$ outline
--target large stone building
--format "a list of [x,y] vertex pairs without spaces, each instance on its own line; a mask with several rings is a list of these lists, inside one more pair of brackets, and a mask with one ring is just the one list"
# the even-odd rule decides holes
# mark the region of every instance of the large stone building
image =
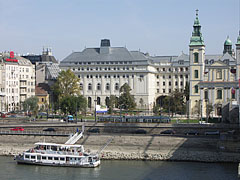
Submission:
[[0,108],[1,112],[4,111],[8,112],[9,111],[21,110],[21,104],[25,99],[35,95],[35,69],[31,62],[28,60],[24,58],[18,56],[14,56],[14,52],[6,53],[1,53],[0,60],[0,99],[1,97]]
[[212,116],[218,116],[224,107],[228,106],[228,112],[237,105],[238,92],[236,90],[238,87],[237,79],[239,79],[240,63],[240,35],[238,38],[236,46],[236,54],[232,48],[232,43],[228,37],[224,44],[224,48],[223,53],[216,55],[205,55],[205,46],[201,30],[200,23],[197,12],[193,27],[193,31],[189,46],[189,55],[182,53],[178,56],[151,56],[138,51],[129,51],[124,47],[110,47],[110,40],[102,39],[100,47],[94,48],[87,48],[80,52],[74,52],[60,62],[60,68],[64,70],[71,69],[81,80],[82,93],[88,100],[89,108],[94,107],[94,100],[96,100],[97,104],[106,105],[109,99],[110,95],[114,95],[119,96],[119,89],[124,83],[128,83],[132,89],[131,93],[135,96],[136,103],[140,108],[143,104],[145,108],[152,108],[155,103],[161,104],[161,100],[175,90],[183,91],[188,81],[190,89],[189,111],[190,115],[194,115],[198,112],[202,116],[206,116],[206,110],[207,104],[212,104],[213,108]]

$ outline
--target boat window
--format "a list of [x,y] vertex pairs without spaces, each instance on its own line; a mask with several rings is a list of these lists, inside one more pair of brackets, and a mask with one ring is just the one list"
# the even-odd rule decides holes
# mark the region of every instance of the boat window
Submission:
[[52,160],[53,158],[52,157],[48,157],[48,160]]
[[79,162],[81,159],[82,158],[78,158]]
[[54,151],[57,151],[57,146],[53,146],[50,148]]
[[35,156],[31,156],[31,159],[35,159]]
[[25,155],[25,158],[28,159],[29,159],[30,156],[29,155]]
[[60,158],[60,161],[64,161],[64,158]]
[[59,158],[58,157],[54,157],[54,160],[59,160]]
[[46,156],[42,156],[42,160],[46,160]]
[[74,159],[77,160],[77,158]]

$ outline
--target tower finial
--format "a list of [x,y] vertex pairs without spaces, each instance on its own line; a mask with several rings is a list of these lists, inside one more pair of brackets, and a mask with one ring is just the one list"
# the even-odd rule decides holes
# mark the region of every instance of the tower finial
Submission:
[[199,10],[197,8],[196,10],[196,15],[198,18],[198,14]]

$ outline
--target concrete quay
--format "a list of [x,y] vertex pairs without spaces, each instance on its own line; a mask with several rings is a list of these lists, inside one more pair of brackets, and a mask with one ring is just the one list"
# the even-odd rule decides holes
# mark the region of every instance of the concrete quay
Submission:
[[[214,138],[179,137],[173,136],[160,136],[138,135],[112,135],[85,135],[83,139],[79,140],[76,144],[83,144],[86,151],[93,152],[97,151],[107,142],[109,138],[114,137],[112,142],[106,148],[101,155],[102,159],[117,160],[159,160],[182,161],[216,162],[240,162],[240,153],[227,148],[230,146],[238,146],[239,143],[233,142],[223,142],[218,139]],[[33,147],[35,142],[40,142],[65,143],[69,137],[43,136],[0,135],[0,155],[15,155],[23,152],[23,151]]]

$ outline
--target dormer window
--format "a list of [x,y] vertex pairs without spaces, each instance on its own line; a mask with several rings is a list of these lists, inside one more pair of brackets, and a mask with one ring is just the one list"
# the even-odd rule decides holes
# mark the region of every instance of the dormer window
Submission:
[[213,64],[214,63],[214,59],[211,59],[210,62],[210,64]]
[[208,59],[206,59],[205,62],[205,64],[208,64]]

